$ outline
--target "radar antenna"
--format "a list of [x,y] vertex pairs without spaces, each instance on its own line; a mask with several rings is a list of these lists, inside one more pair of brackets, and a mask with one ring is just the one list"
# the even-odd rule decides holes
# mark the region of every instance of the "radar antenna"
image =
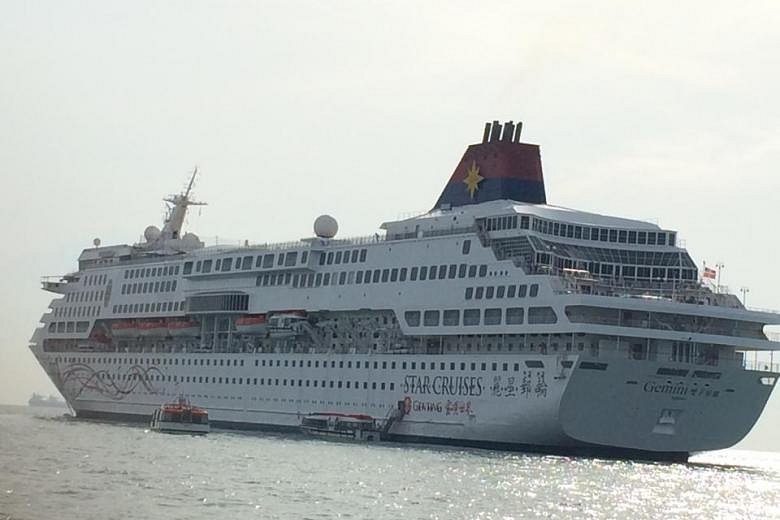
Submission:
[[199,172],[197,165],[194,170],[184,193],[171,195],[163,200],[169,204],[168,211],[160,237],[160,240],[181,239],[181,231],[188,206],[202,206],[207,204],[203,202],[197,202],[190,199],[195,179]]

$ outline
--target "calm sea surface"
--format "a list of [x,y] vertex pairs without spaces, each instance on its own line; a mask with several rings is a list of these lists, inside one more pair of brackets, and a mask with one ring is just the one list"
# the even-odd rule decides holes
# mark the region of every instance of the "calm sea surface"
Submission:
[[313,440],[303,437],[214,432],[205,438],[152,433],[140,426],[81,421],[64,417],[61,411],[0,406],[0,519],[121,519],[366,518],[460,518],[497,519],[520,518],[780,518],[780,455],[732,450],[697,456],[691,464],[660,464],[544,456],[476,450],[386,444],[362,445]]

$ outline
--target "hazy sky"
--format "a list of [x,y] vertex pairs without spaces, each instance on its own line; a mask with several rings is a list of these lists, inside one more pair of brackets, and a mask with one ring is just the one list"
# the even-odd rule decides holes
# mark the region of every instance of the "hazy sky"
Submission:
[[[179,190],[195,163],[204,171],[195,193],[210,205],[189,217],[188,228],[204,236],[257,242],[288,240],[310,235],[313,218],[326,211],[339,219],[342,235],[372,234],[381,222],[432,206],[467,145],[480,140],[485,120],[523,120],[523,141],[541,144],[549,203],[608,214],[652,220],[678,232],[697,262],[724,262],[723,282],[732,288],[749,287],[748,306],[780,308],[780,218],[780,5],[776,2],[653,2],[642,8],[628,2],[456,2],[91,2],[0,2],[0,173],[3,182],[0,215],[6,231],[0,253],[0,326],[6,333],[0,348],[0,402],[23,403],[33,391],[54,391],[26,344],[51,297],[39,289],[39,277],[74,271],[79,252],[98,236],[105,244],[134,242],[147,224],[161,225],[163,195]],[[746,446],[775,450],[774,433],[780,425],[780,398],[776,393]]]

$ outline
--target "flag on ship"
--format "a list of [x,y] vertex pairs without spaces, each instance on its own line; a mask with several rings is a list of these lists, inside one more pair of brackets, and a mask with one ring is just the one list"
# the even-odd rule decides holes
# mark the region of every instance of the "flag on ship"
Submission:
[[716,279],[716,277],[717,273],[715,269],[710,269],[712,268],[705,267],[703,273],[703,278]]

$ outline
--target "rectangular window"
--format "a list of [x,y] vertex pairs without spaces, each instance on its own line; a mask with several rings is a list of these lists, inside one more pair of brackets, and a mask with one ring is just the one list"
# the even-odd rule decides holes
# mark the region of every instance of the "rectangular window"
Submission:
[[212,260],[206,260],[204,261],[203,262],[203,267],[202,271],[203,273],[207,273],[211,272],[212,262]]
[[460,311],[456,309],[454,310],[443,310],[443,326],[458,326],[460,321]]
[[420,324],[420,311],[406,311],[404,316],[408,326],[411,327],[418,327]]
[[507,295],[506,293],[507,298],[514,298],[516,293],[516,286],[512,285],[510,286],[508,286],[507,291]]
[[420,267],[420,271],[419,278],[422,282],[423,281],[427,279],[428,267],[426,266],[422,266],[424,267]]
[[464,326],[475,326],[479,325],[480,321],[480,309],[466,309],[463,313],[463,322]]
[[506,308],[506,324],[510,325],[517,324],[522,324],[524,320],[524,308]]
[[407,275],[407,269],[408,268],[404,267],[400,269],[400,281],[402,282],[406,281]]
[[518,295],[517,293],[518,298],[522,298],[526,297],[527,293],[527,284],[523,284],[518,286]]
[[538,284],[531,284],[529,293],[529,297],[536,297],[538,294],[538,288],[539,288]]
[[396,282],[398,279],[398,268],[394,268],[391,270],[390,277],[390,281],[392,282]]
[[492,308],[490,309],[485,309],[485,314],[484,319],[485,325],[501,325],[502,310],[498,308]]
[[186,275],[191,274],[193,266],[193,262],[185,262],[184,265],[184,269],[183,274]]
[[470,250],[470,246],[471,242],[470,240],[464,240],[462,248],[462,254],[465,255],[469,254]]
[[472,299],[473,295],[473,289],[472,287],[468,287],[465,291],[465,299],[468,300]]
[[496,298],[504,298],[506,287],[504,286],[498,286],[496,290]]
[[494,295],[495,288],[492,286],[490,286],[486,288],[486,293],[485,295],[486,299],[492,299]]
[[438,326],[440,318],[440,312],[437,310],[425,310],[423,320],[425,326]]
[[418,277],[418,273],[419,269],[418,267],[413,267],[411,268],[410,277],[410,281],[416,281]]
[[381,279],[382,283],[384,283],[388,282],[389,278],[389,269],[384,269],[382,270]]
[[479,277],[483,277],[487,276],[487,265],[484,264],[479,266]]
[[484,294],[484,287],[477,287],[476,290],[475,295],[475,299],[482,299]]
[[358,271],[356,276],[356,280],[355,283],[358,284],[359,284],[363,283],[363,271]]
[[265,268],[272,268],[273,266],[274,258],[275,254],[267,254],[263,256],[263,262],[262,267]]

